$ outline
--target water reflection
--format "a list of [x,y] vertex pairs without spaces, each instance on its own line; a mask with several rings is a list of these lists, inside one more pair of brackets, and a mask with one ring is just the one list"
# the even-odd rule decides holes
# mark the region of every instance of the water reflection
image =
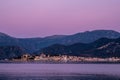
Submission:
[[119,72],[120,68],[120,64],[0,64],[0,80],[120,80],[120,70]]

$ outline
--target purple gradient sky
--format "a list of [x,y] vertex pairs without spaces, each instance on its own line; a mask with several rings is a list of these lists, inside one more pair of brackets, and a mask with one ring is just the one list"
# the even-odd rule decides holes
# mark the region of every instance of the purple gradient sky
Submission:
[[0,0],[0,32],[3,32],[11,35],[17,37],[38,37],[51,35],[58,34],[71,34],[79,32],[81,32],[89,30],[102,29],[111,29],[113,30],[120,31],[120,0]]

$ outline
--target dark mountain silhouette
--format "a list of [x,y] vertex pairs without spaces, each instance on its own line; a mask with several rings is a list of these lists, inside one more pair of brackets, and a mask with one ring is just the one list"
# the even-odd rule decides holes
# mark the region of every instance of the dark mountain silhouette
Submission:
[[48,55],[48,54],[51,55],[70,55],[77,56],[92,57],[120,57],[120,38],[116,39],[101,38],[101,39],[95,41],[91,43],[83,43],[85,44],[81,43],[77,43],[72,45],[66,45],[68,46],[57,44],[55,44],[51,46],[44,48],[37,52],[35,53],[37,54],[44,53]]
[[3,59],[9,59],[17,57],[21,57],[24,53],[24,49],[21,48],[16,46],[1,46],[0,49],[0,60]]
[[0,46],[6,46],[13,45],[17,45],[19,41],[17,39],[10,36],[6,34],[2,33],[0,33]]
[[108,38],[112,38],[112,39],[120,37],[120,33],[112,30],[95,30],[93,31],[88,31],[80,33],[79,33],[72,35],[58,35],[50,36],[42,38],[15,38],[10,36],[3,33],[0,33],[0,46],[19,46],[25,49],[27,53],[28,52],[30,53],[40,50],[42,48],[47,47],[54,44],[61,44],[68,45],[78,43],[90,43],[103,37]]

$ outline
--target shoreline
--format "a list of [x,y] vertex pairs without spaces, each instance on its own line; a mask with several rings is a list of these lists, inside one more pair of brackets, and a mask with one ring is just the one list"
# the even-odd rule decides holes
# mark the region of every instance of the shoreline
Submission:
[[120,64],[120,62],[93,62],[83,61],[73,62],[67,61],[69,62],[63,62],[49,61],[0,61],[0,64],[4,63],[2,64],[6,63],[13,64],[11,63],[18,64],[24,64],[22,63],[27,64]]

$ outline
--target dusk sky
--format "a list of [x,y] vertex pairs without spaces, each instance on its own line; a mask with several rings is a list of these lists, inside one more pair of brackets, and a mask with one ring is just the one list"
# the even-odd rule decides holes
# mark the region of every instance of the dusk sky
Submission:
[[53,35],[58,34],[72,34],[76,33],[90,30],[103,29],[115,30],[120,32],[120,0],[0,0],[0,32],[6,33],[12,36],[17,37],[41,37]]

